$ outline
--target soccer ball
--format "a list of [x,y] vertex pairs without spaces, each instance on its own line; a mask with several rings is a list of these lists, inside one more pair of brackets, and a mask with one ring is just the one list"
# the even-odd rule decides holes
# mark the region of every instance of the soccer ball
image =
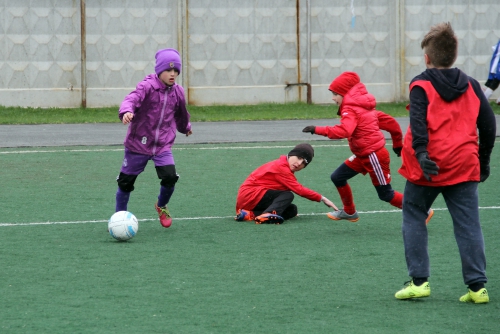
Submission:
[[136,235],[139,227],[137,218],[131,213],[127,211],[119,211],[112,215],[108,222],[108,230],[111,236],[116,239],[121,241],[125,241],[130,239]]

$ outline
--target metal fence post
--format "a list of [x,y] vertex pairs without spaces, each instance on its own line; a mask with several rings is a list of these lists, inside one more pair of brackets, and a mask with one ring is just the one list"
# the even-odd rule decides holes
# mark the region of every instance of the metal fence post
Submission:
[[86,91],[86,34],[86,10],[85,12],[86,5],[85,0],[80,0],[80,4],[81,34],[81,107],[85,109],[87,104]]

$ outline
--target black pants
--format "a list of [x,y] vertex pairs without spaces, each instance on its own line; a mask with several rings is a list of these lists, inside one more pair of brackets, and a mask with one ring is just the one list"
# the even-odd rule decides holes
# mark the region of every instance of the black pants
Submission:
[[269,213],[275,211],[278,215],[282,216],[286,220],[295,217],[297,214],[297,206],[291,202],[294,200],[294,194],[290,191],[268,190],[253,210],[254,214],[257,216],[263,213]]

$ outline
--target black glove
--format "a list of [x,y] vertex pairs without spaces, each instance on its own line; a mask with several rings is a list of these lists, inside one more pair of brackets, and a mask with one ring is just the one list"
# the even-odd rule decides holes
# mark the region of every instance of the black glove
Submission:
[[417,159],[420,165],[423,172],[424,176],[428,181],[432,181],[430,175],[438,175],[438,172],[439,168],[436,163],[429,158],[428,152],[424,151],[417,154]]
[[485,161],[480,159],[480,182],[484,182],[489,176],[490,174],[490,168],[489,161]]
[[305,133],[307,133],[308,132],[312,134],[315,134],[315,130],[316,126],[307,126],[301,131]]
[[402,147],[393,147],[393,150],[399,158],[401,155]]

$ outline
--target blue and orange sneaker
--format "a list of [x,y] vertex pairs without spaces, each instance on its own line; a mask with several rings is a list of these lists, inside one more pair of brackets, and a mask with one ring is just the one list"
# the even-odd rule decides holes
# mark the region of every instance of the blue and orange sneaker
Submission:
[[276,210],[271,213],[264,213],[256,217],[255,216],[255,220],[256,224],[280,224],[284,222],[284,218],[276,214]]
[[255,218],[253,211],[241,209],[239,209],[235,218],[233,218],[237,221],[253,221]]

